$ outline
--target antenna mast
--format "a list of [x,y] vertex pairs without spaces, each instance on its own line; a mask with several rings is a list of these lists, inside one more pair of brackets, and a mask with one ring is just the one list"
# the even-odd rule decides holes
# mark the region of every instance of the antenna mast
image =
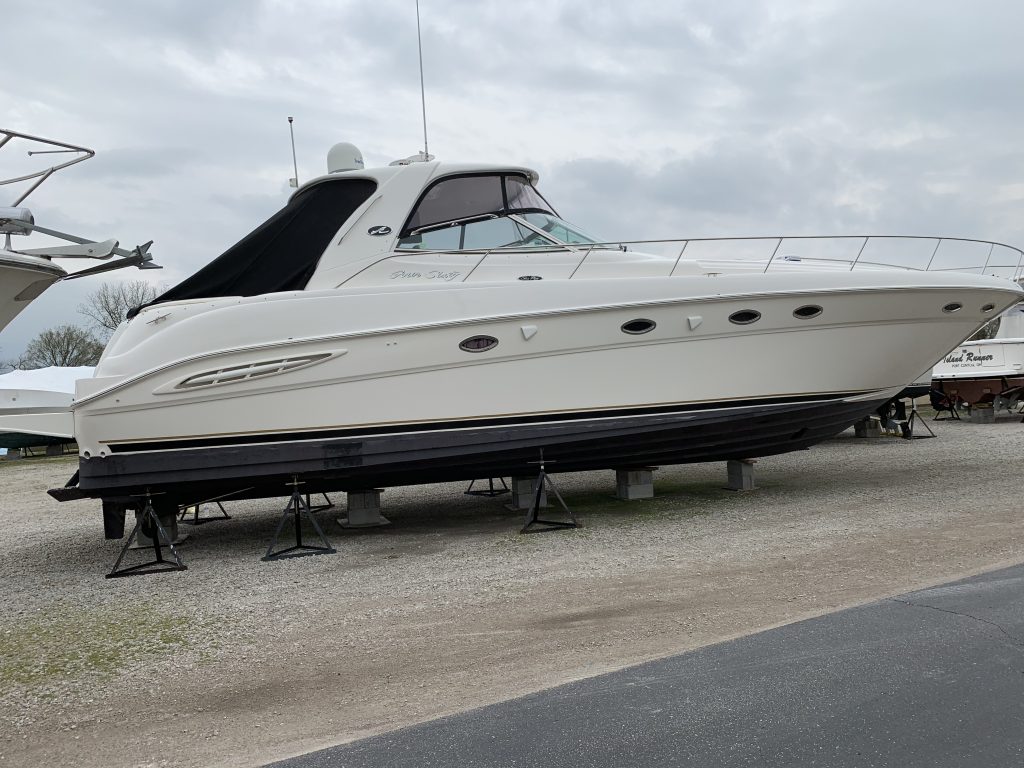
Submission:
[[293,124],[293,116],[287,116],[291,138],[291,146],[293,158],[294,177],[290,179],[290,186],[297,188],[298,186],[298,176]]
[[424,146],[424,160],[430,160],[428,147],[427,132],[427,123],[425,105],[425,93],[423,63],[421,34],[419,4],[419,0],[416,0],[417,37],[419,57],[419,68],[421,84],[421,100],[423,124]]

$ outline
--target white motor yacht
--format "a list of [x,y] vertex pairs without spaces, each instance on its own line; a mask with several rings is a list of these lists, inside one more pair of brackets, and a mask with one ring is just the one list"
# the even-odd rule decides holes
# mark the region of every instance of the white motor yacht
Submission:
[[635,467],[763,456],[809,447],[872,412],[962,339],[1024,295],[1014,281],[980,274],[902,269],[758,269],[724,272],[684,257],[685,240],[667,254],[647,246],[596,243],[560,217],[536,188],[537,174],[529,168],[418,162],[366,170],[353,147],[332,149],[329,173],[302,185],[278,214],[200,271],[140,310],[115,332],[92,378],[78,381],[74,406],[51,430],[78,438],[80,473],[55,498],[94,497],[120,505],[151,491],[156,506],[192,503],[217,496],[240,498],[288,494],[287,482],[299,477],[309,492],[535,473],[540,448],[551,471]]
[[[129,266],[145,269],[157,268],[148,252],[149,242],[130,251],[119,248],[116,239],[99,242],[36,225],[32,211],[23,205],[27,197],[56,172],[93,157],[95,153],[87,148],[0,128],[0,150],[5,150],[5,158],[10,156],[16,146],[29,146],[28,155],[47,154],[69,154],[73,157],[56,164],[0,179],[0,186],[14,185],[20,191],[10,206],[0,206],[0,235],[4,235],[4,244],[0,251],[0,331],[4,328],[30,303],[57,281],[83,277]],[[13,247],[12,238],[28,236],[35,231],[72,244],[29,249]],[[71,273],[54,263],[53,259],[97,259],[105,263]]]
[[932,374],[932,388],[954,402],[971,407],[980,404],[991,404],[1009,409],[1024,397],[1024,304],[1017,304],[1004,312],[998,319],[999,326],[994,338],[963,342],[943,358],[934,368]]

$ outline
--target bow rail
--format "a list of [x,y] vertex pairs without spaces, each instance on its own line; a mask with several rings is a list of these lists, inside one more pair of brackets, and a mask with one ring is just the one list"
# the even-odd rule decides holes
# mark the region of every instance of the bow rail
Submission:
[[533,246],[513,245],[492,248],[450,250],[398,249],[395,256],[458,254],[462,256],[479,255],[479,259],[466,277],[490,257],[546,254],[579,257],[568,278],[576,276],[588,263],[599,257],[606,260],[616,251],[647,257],[647,274],[658,275],[693,274],[695,265],[706,274],[740,271],[820,270],[891,269],[968,272],[1020,280],[1024,271],[1024,250],[1003,243],[967,238],[906,235],[846,235],[832,236],[796,235],[717,238],[662,239]]

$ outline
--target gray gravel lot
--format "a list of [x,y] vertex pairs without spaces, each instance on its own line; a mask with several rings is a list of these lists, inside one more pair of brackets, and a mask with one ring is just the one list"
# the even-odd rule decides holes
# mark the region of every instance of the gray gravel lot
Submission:
[[339,509],[319,513],[339,554],[261,563],[284,499],[228,504],[233,519],[194,528],[182,549],[189,571],[145,578],[104,580],[121,544],[104,540],[96,502],[57,504],[44,494],[74,472],[74,461],[57,459],[0,462],[0,584],[0,765],[158,766],[255,765],[644,661],[782,623],[1024,560],[1024,526],[1019,503],[1024,424],[1005,415],[992,425],[937,421],[937,440],[854,439],[852,430],[809,451],[763,459],[757,465],[759,490],[743,493],[726,491],[724,464],[664,468],[656,474],[657,499],[619,503],[611,471],[555,477],[585,529],[519,537],[520,517],[497,499],[463,496],[463,484],[390,489],[383,495],[390,528],[342,532],[334,523]]

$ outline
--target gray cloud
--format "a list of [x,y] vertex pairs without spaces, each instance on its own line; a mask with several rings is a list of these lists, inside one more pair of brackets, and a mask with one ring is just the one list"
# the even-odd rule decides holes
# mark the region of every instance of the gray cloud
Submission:
[[[1017,98],[1024,57],[1016,36],[1024,18],[1020,4],[996,0],[981,10],[950,0],[919,4],[817,2],[754,4],[730,0],[601,2],[529,0],[521,3],[421,0],[431,149],[443,159],[502,161],[532,165],[542,171],[542,190],[566,217],[609,238],[882,231],[960,235],[1023,243],[1024,167],[1017,140],[1023,107]],[[41,0],[6,9],[5,57],[16,75],[0,82],[8,127],[94,146],[98,157],[48,182],[32,200],[39,222],[133,244],[150,239],[166,270],[156,280],[180,279],[204,264],[284,203],[292,170],[286,115],[294,115],[301,179],[321,173],[328,146],[341,139],[357,142],[370,163],[382,164],[422,148],[415,21],[409,0],[286,2],[163,0],[138,4]],[[57,285],[0,336],[0,358],[48,325],[72,319],[83,286]]]

